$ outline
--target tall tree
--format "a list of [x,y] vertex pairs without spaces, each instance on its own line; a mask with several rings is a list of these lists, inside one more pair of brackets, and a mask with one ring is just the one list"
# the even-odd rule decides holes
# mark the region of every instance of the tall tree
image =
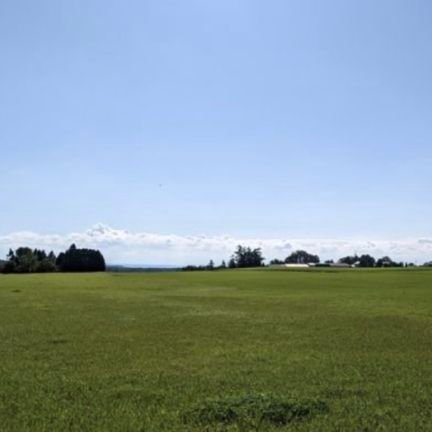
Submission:
[[230,260],[230,264],[231,264],[238,268],[243,268],[258,267],[262,266],[264,261],[264,257],[262,256],[262,252],[260,248],[251,249],[250,247],[246,247],[239,245],[233,255],[232,259]]

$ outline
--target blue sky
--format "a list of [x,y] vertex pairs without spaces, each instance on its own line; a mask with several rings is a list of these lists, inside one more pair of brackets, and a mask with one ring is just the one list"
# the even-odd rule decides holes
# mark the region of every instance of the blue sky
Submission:
[[84,232],[99,221],[117,229],[184,236],[199,235],[256,238],[315,238],[395,239],[432,237],[430,188],[432,183],[432,47],[432,4],[427,1],[245,0],[125,1],[3,0],[0,4],[0,193],[1,199],[0,236],[27,230],[39,234]]

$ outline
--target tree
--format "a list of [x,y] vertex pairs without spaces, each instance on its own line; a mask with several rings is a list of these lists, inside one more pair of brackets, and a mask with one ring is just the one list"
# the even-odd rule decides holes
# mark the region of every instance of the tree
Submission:
[[222,260],[220,267],[222,269],[226,269],[227,267],[225,260]]
[[56,263],[60,271],[69,272],[86,272],[105,271],[106,267],[105,261],[103,256],[99,250],[85,249],[79,249],[73,244],[66,252],[59,254]]
[[56,271],[55,263],[49,261],[45,251],[37,249],[33,250],[27,247],[19,247],[16,251],[10,250],[7,256],[7,261],[3,267],[3,273],[23,273]]
[[392,260],[390,257],[386,256],[377,260],[376,265],[378,267],[403,267],[403,263],[398,263]]
[[374,267],[376,263],[376,262],[375,258],[370,255],[366,254],[365,255],[361,255],[358,261],[359,263],[359,267],[365,267],[363,268]]
[[238,268],[242,268],[259,267],[263,265],[264,259],[260,248],[251,249],[250,247],[246,247],[239,245],[234,253],[232,259],[231,257],[230,264],[231,264]]
[[56,260],[56,256],[54,252],[52,251],[51,250],[48,256],[48,260],[54,264],[55,264]]
[[347,264],[351,266],[359,262],[359,258],[356,254],[352,256],[348,256],[341,258],[340,258],[338,262],[343,264]]
[[57,269],[55,262],[53,262],[46,258],[39,262],[37,267],[35,271],[41,273],[51,272],[55,272]]
[[33,251],[33,255],[35,256],[38,261],[42,261],[46,259],[47,259],[47,255],[45,251],[43,250],[36,249]]
[[272,259],[274,260],[271,260],[269,264],[272,265],[280,265],[284,264],[284,261],[282,260],[276,259]]
[[207,270],[207,267],[205,266],[198,266],[192,265],[188,265],[184,267],[183,266],[182,271],[202,271]]
[[22,273],[45,272],[53,272],[59,269],[63,271],[105,271],[105,261],[100,251],[88,249],[78,249],[73,244],[68,251],[59,254],[57,258],[53,250],[48,254],[43,250],[24,247],[20,247],[14,251],[10,249],[7,255],[7,261],[3,263],[0,270],[4,273]]
[[16,271],[16,265],[14,261],[8,260],[3,265],[2,272],[7,274],[10,273],[15,273]]
[[312,263],[317,264],[321,261],[318,255],[309,254],[309,253],[303,250],[298,250],[290,254],[285,260],[285,263],[290,264],[307,264]]
[[15,250],[15,272],[20,273],[28,273],[35,272],[37,268],[38,262],[38,258],[36,254],[30,248],[26,247],[21,247]]
[[208,265],[207,266],[207,270],[214,270],[215,266],[214,265],[214,261],[212,260],[210,260]]

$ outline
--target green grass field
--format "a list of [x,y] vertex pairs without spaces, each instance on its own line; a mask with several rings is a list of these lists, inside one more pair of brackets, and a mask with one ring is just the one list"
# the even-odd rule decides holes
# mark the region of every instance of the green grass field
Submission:
[[[252,270],[193,273],[108,274],[0,276],[0,431],[268,431],[432,431],[432,272],[419,270],[287,271]],[[306,412],[283,424],[255,418],[247,406],[266,408],[269,400],[292,401],[302,406],[308,402],[325,404],[326,409]],[[246,414],[229,419],[217,417],[215,412],[229,409],[237,403]]]

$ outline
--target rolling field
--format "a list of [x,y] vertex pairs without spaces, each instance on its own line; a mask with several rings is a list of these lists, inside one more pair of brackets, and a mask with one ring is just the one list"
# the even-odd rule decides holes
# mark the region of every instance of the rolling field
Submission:
[[432,270],[287,271],[251,270],[188,273],[90,274],[65,274],[0,276],[0,431],[281,431],[432,431]]

